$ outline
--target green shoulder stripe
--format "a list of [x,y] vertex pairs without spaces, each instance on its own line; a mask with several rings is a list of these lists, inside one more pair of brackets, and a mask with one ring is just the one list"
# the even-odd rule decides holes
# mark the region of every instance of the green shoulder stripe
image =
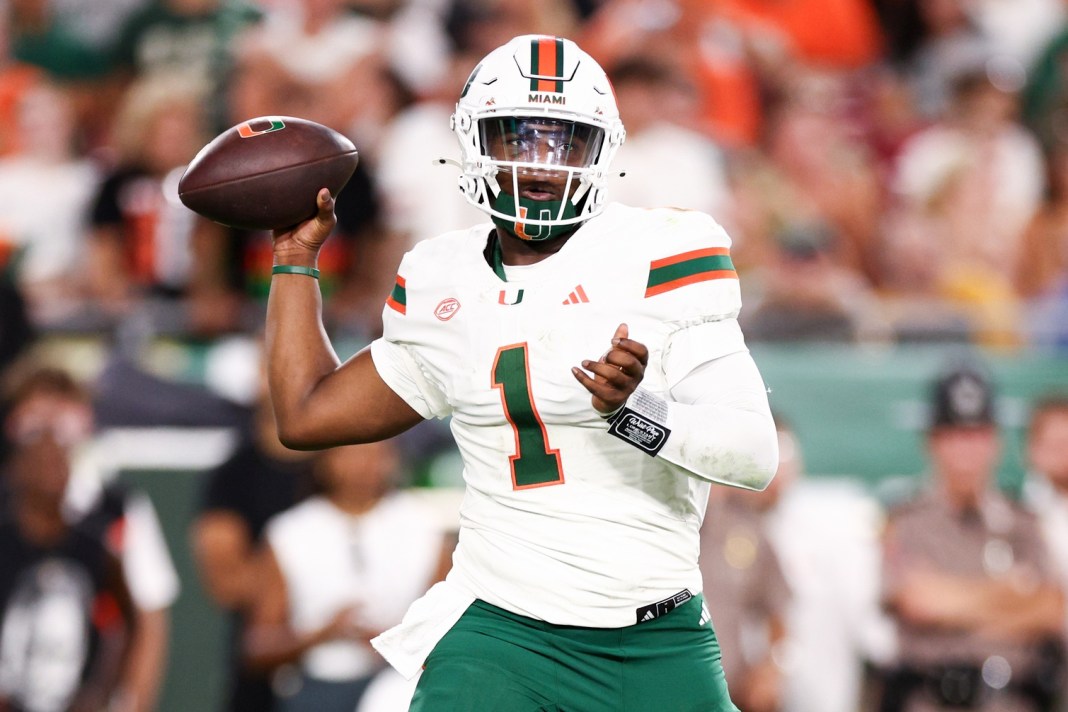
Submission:
[[737,279],[737,274],[727,248],[710,248],[683,253],[651,262],[645,297],[650,297],[691,284],[708,280],[730,278]]

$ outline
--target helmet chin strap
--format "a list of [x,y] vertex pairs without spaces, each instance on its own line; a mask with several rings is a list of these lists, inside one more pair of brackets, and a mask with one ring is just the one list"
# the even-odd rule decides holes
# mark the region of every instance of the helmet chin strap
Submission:
[[[502,191],[494,198],[493,207],[497,212],[523,217],[528,215],[535,219],[550,219],[554,218],[569,219],[578,216],[579,208],[572,200],[562,201],[557,200],[541,201],[520,197],[517,206],[515,196]],[[521,239],[529,241],[541,241],[551,239],[572,232],[579,227],[579,223],[543,225],[532,225],[524,223],[520,220],[510,220],[496,216],[491,216],[494,224]]]

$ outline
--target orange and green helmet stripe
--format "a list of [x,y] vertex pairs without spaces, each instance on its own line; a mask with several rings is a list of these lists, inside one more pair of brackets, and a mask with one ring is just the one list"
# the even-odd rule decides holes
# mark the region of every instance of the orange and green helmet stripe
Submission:
[[406,314],[406,292],[405,279],[398,274],[395,284],[391,293],[386,300],[386,304],[391,308],[401,314]]
[[531,65],[530,70],[531,78],[530,91],[563,93],[563,59],[564,43],[562,39],[550,37],[543,37],[531,40]]
[[650,297],[701,281],[729,278],[738,279],[727,248],[709,248],[679,254],[651,262],[645,296]]

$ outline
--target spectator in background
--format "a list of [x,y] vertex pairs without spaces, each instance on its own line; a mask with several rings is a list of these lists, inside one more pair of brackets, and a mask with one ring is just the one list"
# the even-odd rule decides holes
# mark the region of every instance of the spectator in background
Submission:
[[[65,522],[85,536],[105,543],[117,554],[133,608],[134,622],[128,653],[123,660],[114,705],[123,712],[146,712],[155,708],[167,666],[167,654],[170,637],[170,608],[177,598],[180,586],[153,503],[144,493],[126,486],[103,472],[101,451],[96,441],[88,438],[72,446],[67,481],[61,509]],[[47,367],[25,373],[28,358],[12,367],[12,378],[27,383],[23,387],[36,398],[50,399],[57,412],[84,414],[90,396],[64,371]],[[92,407],[88,412],[88,432],[93,435],[95,419]]]
[[0,158],[0,270],[9,272],[26,299],[31,319],[39,325],[51,325],[62,320],[78,308],[77,278],[85,256],[85,218],[98,174],[91,162],[77,153],[75,116],[69,92],[54,83],[42,81],[21,94],[16,106],[16,132],[20,141],[20,150]]
[[[32,67],[15,62],[8,54],[8,20],[6,8],[0,8],[0,124],[10,129],[0,132],[0,165],[6,156],[19,150],[21,146],[21,139],[15,129],[22,98],[40,79],[38,71]],[[0,249],[0,373],[5,372],[8,366],[33,339],[33,332],[24,298],[15,281],[11,244],[8,239],[0,236],[0,242],[7,246]]]
[[282,695],[277,708],[281,712],[353,712],[371,679],[383,669],[384,662],[368,641],[401,620],[408,606],[448,572],[452,548],[436,525],[431,511],[411,495],[397,490],[399,459],[392,440],[325,450],[316,457],[314,470],[321,492],[268,521],[256,594],[244,646],[251,665],[274,672]]
[[[136,4],[144,0],[11,0],[6,4],[10,11],[10,39],[12,55],[22,67],[33,67],[39,74],[63,86],[71,101],[81,147],[88,152],[104,146],[108,125],[123,87],[114,74],[114,57],[117,29]],[[27,73],[16,69],[12,78],[18,81],[34,80]]]
[[852,480],[806,477],[801,446],[796,433],[781,418],[777,418],[780,460],[775,479],[760,497],[768,508],[764,523],[769,543],[777,555],[791,593],[784,615],[785,635],[775,647],[774,660],[780,669],[782,708],[785,712],[853,712],[871,709],[864,704],[866,662],[884,661],[893,649],[893,632],[879,608],[879,547],[877,538],[882,516],[881,508]]
[[740,318],[751,340],[775,342],[831,342],[850,343],[882,336],[877,304],[873,293],[857,275],[834,261],[836,235],[830,226],[820,222],[786,225],[774,236],[775,248],[763,266],[754,270],[755,298]]
[[[730,231],[732,224],[731,207],[724,155],[716,144],[704,134],[696,132],[695,90],[680,71],[654,56],[639,55],[620,59],[609,71],[622,118],[627,127],[627,140],[620,149],[617,159],[622,178],[614,178],[610,185],[615,200],[638,207],[670,206],[707,212]],[[666,175],[660,168],[668,159],[676,169]]]
[[[96,3],[96,18],[85,11],[88,7],[78,7],[77,2],[49,0],[9,0],[12,53],[19,60],[43,68],[53,79],[64,80],[98,79],[108,74],[111,69],[113,48],[108,40],[113,40],[114,31],[130,8],[114,2]],[[110,21],[110,27],[102,24]]]
[[[1026,459],[1030,476],[1025,483],[1025,500],[1036,513],[1049,552],[1051,569],[1057,577],[1063,590],[1068,592],[1068,393],[1047,395],[1036,401],[1032,410],[1026,441]],[[1064,631],[1068,635],[1068,624]]]
[[585,27],[584,44],[606,67],[637,50],[676,62],[687,71],[698,90],[702,130],[726,148],[756,147],[764,130],[766,92],[778,88],[791,67],[808,66],[845,74],[870,65],[878,59],[882,41],[876,14],[865,0],[788,0],[770,3],[763,0],[686,0],[676,3],[662,3],[645,0],[613,0],[600,5]]
[[1047,148],[1064,139],[1066,106],[1068,102],[1068,73],[1065,66],[1065,57],[1068,52],[1068,25],[1061,23],[1057,34],[1042,48],[1039,55],[1028,69],[1027,81],[1021,92],[1021,106],[1022,120],[1039,138]]
[[458,172],[448,165],[433,165],[434,158],[458,160],[459,147],[447,120],[455,106],[455,97],[462,88],[472,65],[465,50],[461,49],[458,56],[449,60],[450,72],[434,94],[422,96],[419,100],[398,102],[382,127],[378,142],[368,146],[370,160],[378,180],[378,193],[382,202],[384,226],[396,244],[395,265],[401,254],[422,240],[435,235],[441,230],[457,229],[481,218],[479,211],[463,201],[456,201]]
[[767,130],[761,151],[744,152],[736,157],[735,210],[740,234],[735,252],[740,270],[766,263],[775,247],[774,237],[784,227],[799,223],[826,223],[837,236],[828,254],[836,265],[872,285],[880,283],[875,260],[878,219],[883,199],[878,171],[870,149],[862,142],[859,123],[850,113],[854,91],[842,76],[802,68],[783,79],[780,97],[769,110]]
[[167,670],[171,627],[171,609],[179,594],[180,582],[168,549],[154,505],[146,494],[107,477],[100,469],[99,454],[90,446],[89,453],[81,453],[74,463],[64,501],[64,515],[70,522],[108,542],[121,542],[120,559],[126,584],[135,610],[135,623],[129,652],[124,661],[116,708],[125,712],[150,712],[156,708]]
[[[296,116],[321,123],[353,138],[362,160],[337,199],[338,229],[332,246],[323,252],[321,270],[326,294],[326,322],[344,332],[368,339],[377,334],[380,309],[391,285],[381,275],[392,271],[396,261],[381,233],[377,180],[368,158],[373,149],[353,128],[377,124],[390,87],[382,79],[385,24],[378,19],[354,12],[351,4],[342,0],[282,0],[264,8],[262,22],[245,26],[233,39],[233,74],[226,90],[230,125],[256,116],[273,115]],[[234,280],[242,284],[246,295],[265,300],[273,261],[269,233],[236,231],[229,242]]]
[[119,710],[140,710],[145,708],[126,705],[124,666],[128,664],[137,621],[121,567],[122,538],[106,536],[98,528],[69,523],[62,510],[74,449],[90,436],[92,419],[88,396],[66,373],[45,369],[32,372],[19,382],[10,396],[4,434],[13,449],[5,465],[0,520],[0,708],[29,712]]
[[272,708],[274,697],[267,675],[248,669],[241,650],[248,618],[260,584],[256,560],[258,547],[263,543],[266,524],[271,517],[289,508],[305,497],[311,490],[310,460],[307,454],[287,449],[279,442],[272,409],[266,389],[265,373],[261,376],[260,391],[249,429],[241,434],[237,448],[228,460],[207,475],[197,515],[190,529],[195,561],[204,589],[213,603],[229,614],[231,628],[227,661],[227,696],[219,708],[231,712],[262,712]]
[[251,117],[271,114],[297,116],[318,122],[342,131],[361,110],[364,92],[382,45],[385,26],[377,20],[351,12],[345,0],[288,0],[274,4],[262,21],[239,34],[234,42],[235,71],[230,91],[233,123]]
[[89,257],[84,268],[89,293],[103,312],[122,317],[150,298],[156,329],[213,335],[232,329],[239,323],[239,299],[227,282],[223,254],[226,244],[227,229],[193,213],[180,203],[177,193],[178,180],[187,164],[211,136],[203,110],[204,86],[182,76],[152,75],[129,88],[115,126],[114,142],[121,156],[117,164],[105,175],[91,207]]
[[974,21],[965,3],[960,0],[880,0],[886,20],[891,43],[889,57],[909,83],[918,112],[929,121],[939,120],[951,109],[954,79],[964,71],[985,61],[994,54],[993,42]]
[[[1018,107],[1014,75],[1002,73],[996,66],[984,63],[956,76],[951,110],[943,120],[910,138],[898,157],[893,186],[905,209],[926,224],[934,268],[928,268],[937,297],[956,306],[973,326],[975,338],[985,343],[1010,344],[1018,342],[1019,318],[1012,280],[1012,268],[1019,262],[1025,226],[1041,203],[1045,183],[1045,169],[1039,144],[1015,119]],[[908,264],[898,264],[895,237],[892,232],[885,246],[887,285],[909,280]]]
[[792,593],[783,573],[782,565],[769,539],[766,516],[774,502],[767,489],[762,492],[713,488],[701,530],[699,563],[704,583],[704,591],[722,653],[723,667],[732,698],[739,709],[748,712],[775,712],[782,710],[783,678],[776,652],[786,635],[786,615]]
[[919,495],[891,510],[883,540],[883,598],[898,630],[898,668],[887,678],[881,710],[913,712],[967,708],[986,712],[1038,712],[1049,710],[1058,688],[1063,659],[1059,645],[1064,628],[1064,594],[1049,567],[1041,532],[1033,515],[995,489],[993,479],[1001,451],[992,385],[977,368],[964,366],[948,371],[934,383],[931,422],[926,439],[933,479]]
[[227,93],[231,79],[235,38],[241,30],[260,19],[259,3],[254,0],[145,0],[144,5],[127,19],[117,40],[116,63],[121,79],[127,83],[156,76],[172,77],[180,75],[204,88],[208,126],[213,134],[251,115],[232,120],[227,101]]
[[761,493],[725,491],[718,501],[710,501],[703,530],[701,559],[713,622],[717,625],[728,676],[737,667],[745,672],[731,688],[744,712],[771,709],[787,712],[853,712],[864,708],[864,665],[871,660],[883,661],[893,648],[893,633],[878,606],[879,554],[877,535],[882,510],[856,483],[805,477],[801,449],[796,435],[781,417],[777,417],[780,462],[774,481]]
[[1068,348],[1068,135],[1053,137],[1047,146],[1046,159],[1048,186],[1044,199],[1027,226],[1015,268],[1014,286],[1023,303],[1023,326],[1030,344]]
[[44,79],[44,72],[40,68],[16,59],[12,53],[11,41],[13,14],[7,5],[0,7],[0,124],[6,128],[0,135],[0,158],[21,148],[21,140],[18,129],[18,105],[24,93]]

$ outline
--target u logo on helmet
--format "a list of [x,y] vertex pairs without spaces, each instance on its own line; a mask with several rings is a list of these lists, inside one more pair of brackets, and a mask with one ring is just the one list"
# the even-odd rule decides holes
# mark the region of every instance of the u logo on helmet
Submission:
[[249,138],[281,130],[285,128],[285,123],[280,119],[275,119],[253,119],[242,124],[237,127],[237,132],[241,138]]

